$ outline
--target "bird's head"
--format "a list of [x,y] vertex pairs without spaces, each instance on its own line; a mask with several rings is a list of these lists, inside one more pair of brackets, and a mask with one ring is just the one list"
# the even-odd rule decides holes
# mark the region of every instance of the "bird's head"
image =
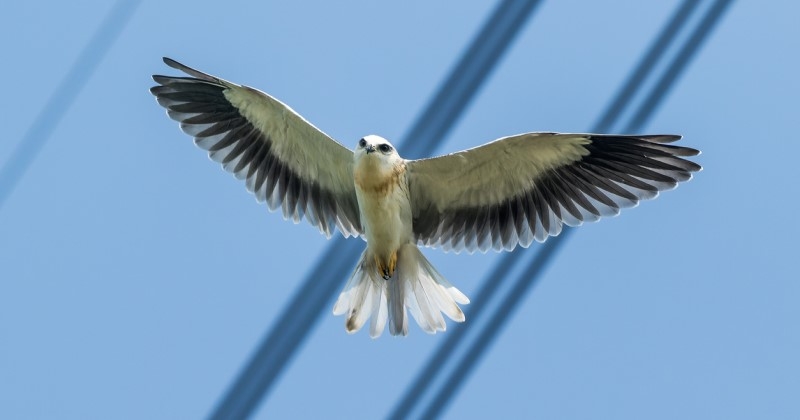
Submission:
[[395,148],[385,139],[376,135],[369,135],[359,140],[354,151],[354,174],[356,183],[361,189],[385,191],[391,180],[395,180],[405,169],[404,161],[398,154]]
[[354,151],[355,164],[365,164],[368,162],[373,165],[385,166],[388,168],[393,167],[402,160],[394,147],[388,140],[376,135],[368,135],[359,140]]

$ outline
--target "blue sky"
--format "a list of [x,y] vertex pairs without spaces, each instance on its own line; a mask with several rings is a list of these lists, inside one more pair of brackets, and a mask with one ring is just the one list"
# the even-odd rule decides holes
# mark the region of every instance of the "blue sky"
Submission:
[[[144,1],[0,211],[0,418],[194,419],[208,414],[328,243],[308,224],[293,225],[255,202],[241,184],[210,161],[165,115],[149,93],[152,73],[176,74],[160,61],[166,55],[210,73],[270,92],[349,148],[366,133],[401,139],[493,7],[495,2],[294,2],[268,3],[154,2]],[[528,295],[448,409],[446,418],[486,417],[659,419],[690,418],[800,418],[800,281],[795,269],[800,231],[790,212],[798,207],[795,167],[800,143],[794,136],[800,115],[797,3],[736,1],[643,131],[684,134],[683,144],[701,149],[703,170],[691,182],[613,218],[579,228],[559,254],[538,286]],[[437,152],[451,152],[524,131],[585,131],[592,125],[679,2],[617,2],[544,1]],[[342,318],[325,315],[255,416],[259,418],[379,418],[385,416],[445,335],[428,336],[414,326],[409,337],[369,339],[368,334],[346,335]],[[0,165],[5,162],[111,6],[108,1],[9,3],[0,18],[4,89]],[[468,295],[473,295],[499,256],[425,252],[440,271]]]

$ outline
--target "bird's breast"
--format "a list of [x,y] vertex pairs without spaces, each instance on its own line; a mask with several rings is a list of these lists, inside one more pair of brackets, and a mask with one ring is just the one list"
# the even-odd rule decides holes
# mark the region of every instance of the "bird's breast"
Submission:
[[356,186],[364,192],[376,194],[378,196],[389,195],[399,184],[405,173],[405,164],[400,164],[389,167],[383,165],[376,159],[365,158],[354,166],[354,179]]
[[394,170],[389,173],[370,173],[369,168],[358,168],[354,171],[356,191],[362,222],[369,249],[376,255],[389,255],[398,249],[400,245],[411,240],[412,234],[411,215],[408,191],[405,178],[404,165],[402,170]]

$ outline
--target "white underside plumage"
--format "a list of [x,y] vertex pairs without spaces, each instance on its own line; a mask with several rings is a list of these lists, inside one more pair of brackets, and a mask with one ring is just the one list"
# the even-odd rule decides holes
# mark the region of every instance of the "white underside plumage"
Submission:
[[430,334],[446,330],[446,324],[442,312],[455,322],[464,322],[465,316],[458,304],[469,304],[469,299],[442,276],[425,257],[414,243],[401,246],[398,252],[398,265],[393,277],[385,281],[380,275],[375,261],[368,247],[363,253],[353,273],[339,297],[333,309],[334,315],[346,315],[346,330],[350,333],[354,333],[364,326],[367,320],[371,317],[370,336],[374,338],[381,335],[388,322],[391,335],[407,335],[408,331],[407,309],[422,329]]
[[[405,172],[405,161],[393,152],[366,152],[363,147],[355,153],[354,170],[357,199],[367,247],[334,307],[334,315],[346,315],[345,329],[350,333],[358,332],[371,317],[370,334],[373,338],[380,336],[388,322],[391,335],[408,335],[408,311],[424,331],[433,333],[447,329],[442,312],[454,321],[463,322],[465,317],[458,304],[469,304],[468,298],[449,283],[432,265],[419,250],[414,240],[411,208]],[[389,267],[392,255],[396,255],[396,267],[387,280],[383,276],[383,269]],[[365,144],[374,146],[384,143],[385,139],[375,136],[368,136],[364,138]],[[378,266],[380,260],[385,267]]]

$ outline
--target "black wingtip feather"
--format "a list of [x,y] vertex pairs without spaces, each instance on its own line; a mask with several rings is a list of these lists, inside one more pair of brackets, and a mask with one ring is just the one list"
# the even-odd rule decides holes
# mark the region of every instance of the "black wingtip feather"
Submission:
[[167,57],[162,57],[164,63],[170,67],[181,71],[185,73],[198,79],[210,82],[219,83],[222,81],[217,78],[205,73],[185,65],[177,61]]

